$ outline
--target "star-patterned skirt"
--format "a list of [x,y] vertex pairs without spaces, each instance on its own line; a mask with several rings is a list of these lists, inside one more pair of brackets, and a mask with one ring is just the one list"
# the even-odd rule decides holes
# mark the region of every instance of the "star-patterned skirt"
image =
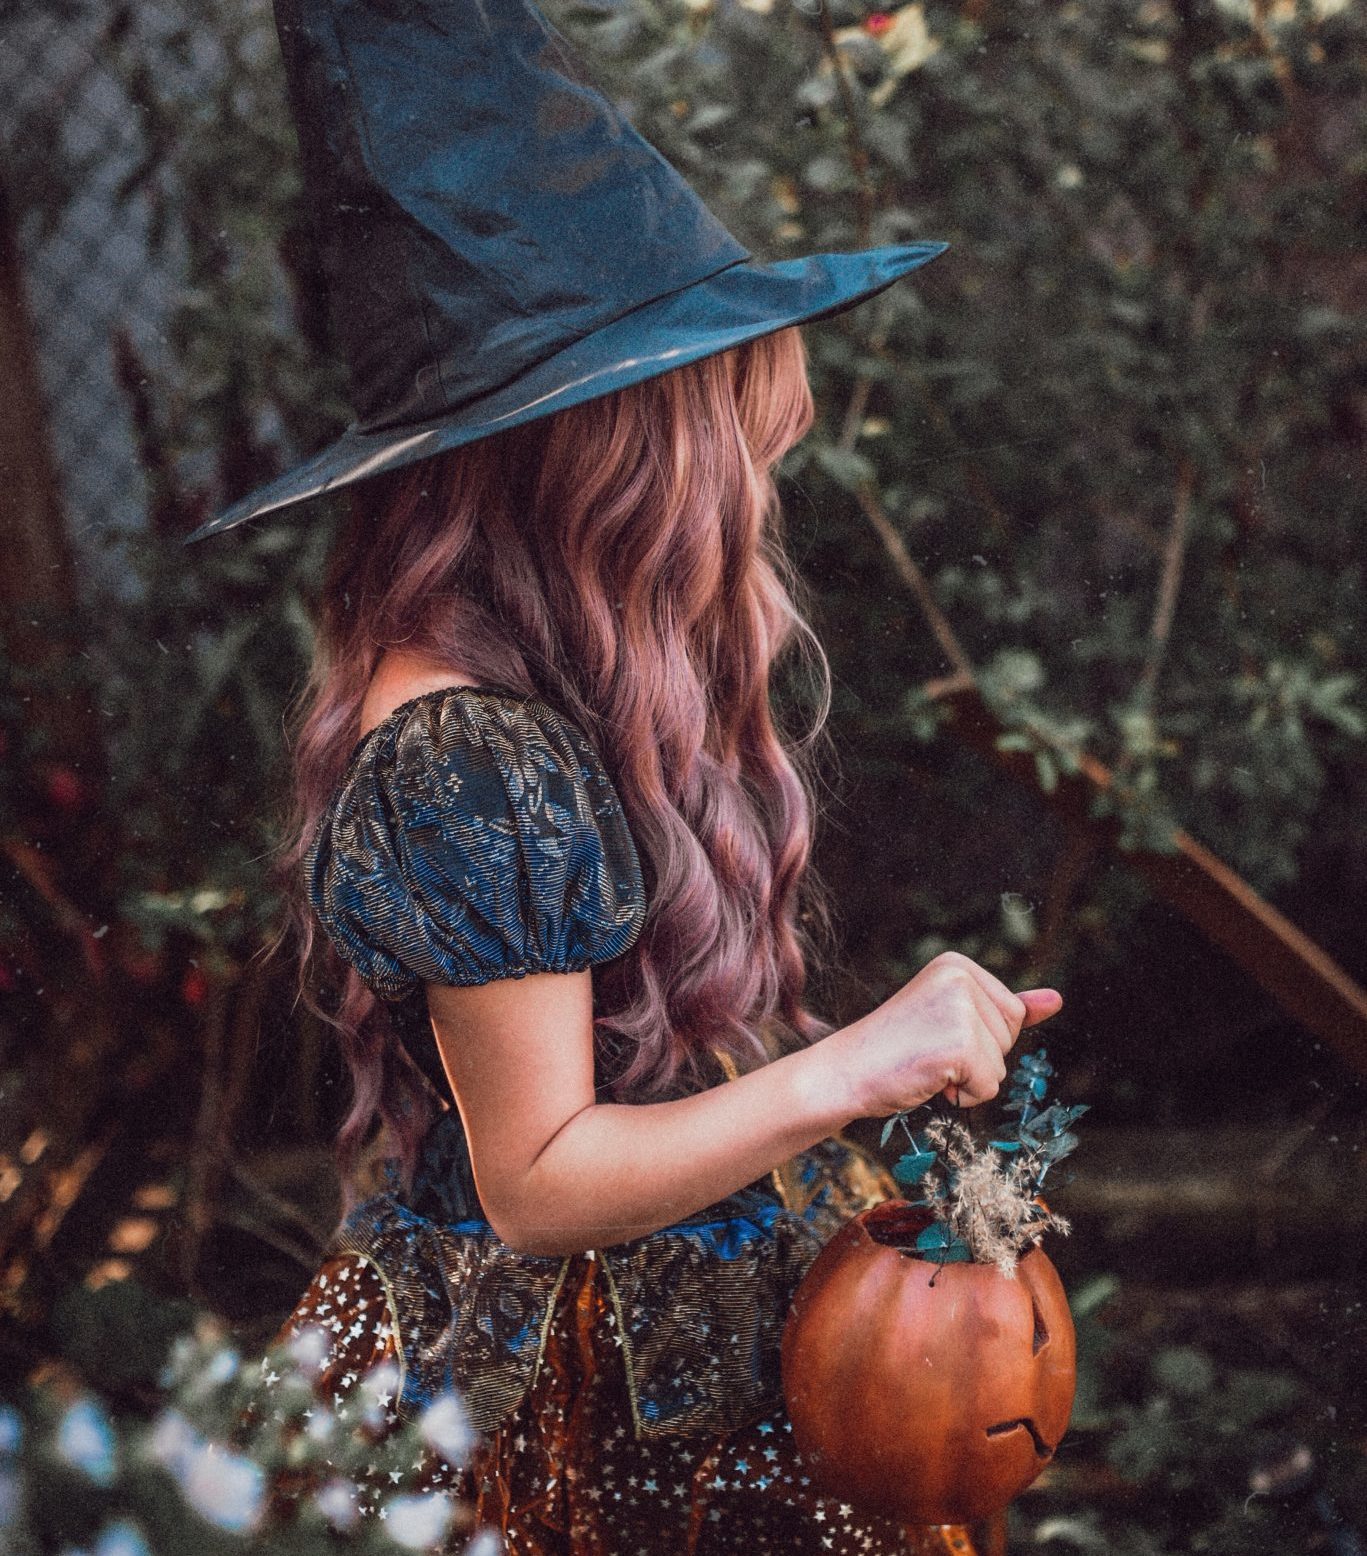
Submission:
[[[413,1467],[413,1485],[383,1491],[446,1489],[474,1516],[448,1543],[451,1553],[463,1551],[474,1527],[498,1532],[508,1556],[822,1556],[973,1556],[969,1530],[904,1526],[814,1490],[781,1403],[726,1431],[641,1432],[642,1378],[633,1376],[631,1335],[609,1259],[590,1251],[567,1258],[546,1311],[535,1374],[525,1393],[455,1466],[434,1456]],[[325,1261],[281,1332],[282,1340],[312,1329],[326,1337],[327,1350],[317,1388],[332,1401],[377,1367],[393,1363],[413,1374],[417,1357],[403,1345],[403,1311],[394,1319],[395,1291],[379,1260],[361,1253],[339,1250]],[[853,1198],[845,1213],[886,1196],[893,1182],[881,1171],[873,1182],[856,1179],[852,1154],[840,1180]],[[661,1293],[657,1327],[682,1321],[668,1293]],[[479,1379],[452,1378],[458,1390],[478,1394]]]
[[[458,1469],[434,1457],[414,1472],[413,1488],[450,1490],[473,1515],[449,1549],[463,1551],[474,1527],[498,1531],[509,1556],[901,1556],[974,1556],[968,1530],[954,1527],[925,1528],[900,1525],[813,1490],[783,1410],[723,1435],[692,1434],[640,1440],[633,1436],[620,1350],[612,1341],[611,1307],[599,1260],[588,1254],[576,1258],[573,1278],[562,1283],[552,1314],[542,1368],[524,1400]],[[386,1293],[375,1267],[348,1255],[326,1261],[282,1331],[282,1339],[319,1326],[334,1339],[317,1387],[324,1397],[396,1358],[392,1330],[363,1316],[383,1314]],[[338,1313],[363,1315],[334,1331]]]

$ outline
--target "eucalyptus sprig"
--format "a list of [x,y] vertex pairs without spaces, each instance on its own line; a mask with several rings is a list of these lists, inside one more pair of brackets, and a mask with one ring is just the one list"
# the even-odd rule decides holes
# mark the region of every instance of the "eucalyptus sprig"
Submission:
[[959,1120],[938,1116],[916,1131],[906,1109],[887,1119],[880,1141],[885,1147],[900,1125],[909,1147],[892,1167],[893,1177],[908,1188],[921,1187],[921,1197],[911,1202],[930,1210],[934,1219],[916,1238],[917,1252],[937,1263],[964,1262],[994,1263],[1005,1274],[1013,1274],[1021,1249],[1048,1229],[1067,1234],[1068,1222],[1044,1206],[1038,1197],[1050,1168],[1074,1151],[1079,1141],[1071,1126],[1088,1110],[1088,1103],[1068,1106],[1048,1102],[1049,1082],[1055,1071],[1043,1049],[1021,1057],[1012,1073],[1004,1111],[1018,1117],[982,1148]]
[[1079,1141],[1071,1126],[1089,1109],[1090,1104],[1059,1105],[1046,1103],[1049,1080],[1055,1072],[1043,1049],[1022,1056],[1013,1072],[1004,1112],[1020,1114],[1013,1132],[991,1142],[992,1148],[1009,1154],[1020,1153],[1029,1166],[1033,1191],[1038,1193],[1050,1168],[1075,1150]]

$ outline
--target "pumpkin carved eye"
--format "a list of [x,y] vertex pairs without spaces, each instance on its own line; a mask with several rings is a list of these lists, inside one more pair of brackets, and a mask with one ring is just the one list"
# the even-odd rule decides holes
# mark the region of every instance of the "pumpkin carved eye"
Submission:
[[1050,1342],[1050,1335],[1046,1321],[1034,1294],[1032,1290],[1031,1297],[1033,1325],[1032,1354],[1037,1355]]

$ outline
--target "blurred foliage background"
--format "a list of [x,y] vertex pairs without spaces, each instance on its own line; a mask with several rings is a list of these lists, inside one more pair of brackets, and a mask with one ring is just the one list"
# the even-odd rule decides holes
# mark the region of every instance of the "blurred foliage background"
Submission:
[[[1341,1550],[1367,1512],[1362,1256],[1367,1029],[1362,338],[1365,13],[1351,0],[935,0],[880,12],[854,0],[548,0],[546,9],[637,123],[760,258],[934,237],[952,248],[917,278],[806,332],[820,421],[781,470],[788,531],[836,677],[817,861],[841,920],[841,956],[817,973],[816,1004],[849,1020],[952,945],[1019,987],[1049,982],[1068,1000],[1048,1039],[1070,1097],[1093,1104],[1073,1179],[1056,1193],[1077,1234],[1054,1251],[1079,1305],[1086,1369],[1073,1436],[1044,1481],[1011,1511],[1012,1548],[1125,1552]],[[212,510],[323,441],[347,420],[305,223],[269,7],[260,0],[132,5],[10,0],[0,204],[0,537],[0,1222],[8,1387],[56,1357],[135,1414],[147,1399],[108,1371],[182,1312],[209,1309],[261,1344],[294,1302],[336,1212],[328,1153],[345,1086],[326,1037],[293,1006],[292,969],[263,955],[278,919],[265,874],[285,789],[282,717],[309,658],[311,603],[335,517],[324,503],[183,550],[179,539]]]

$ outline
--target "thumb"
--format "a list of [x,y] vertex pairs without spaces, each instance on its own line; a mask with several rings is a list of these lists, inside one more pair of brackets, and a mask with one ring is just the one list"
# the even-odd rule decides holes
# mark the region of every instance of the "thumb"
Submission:
[[1050,988],[1041,988],[1022,991],[1018,991],[1018,997],[1027,1005],[1027,1012],[1022,1024],[1022,1029],[1036,1024],[1056,1014],[1063,1004],[1063,998],[1059,992]]

